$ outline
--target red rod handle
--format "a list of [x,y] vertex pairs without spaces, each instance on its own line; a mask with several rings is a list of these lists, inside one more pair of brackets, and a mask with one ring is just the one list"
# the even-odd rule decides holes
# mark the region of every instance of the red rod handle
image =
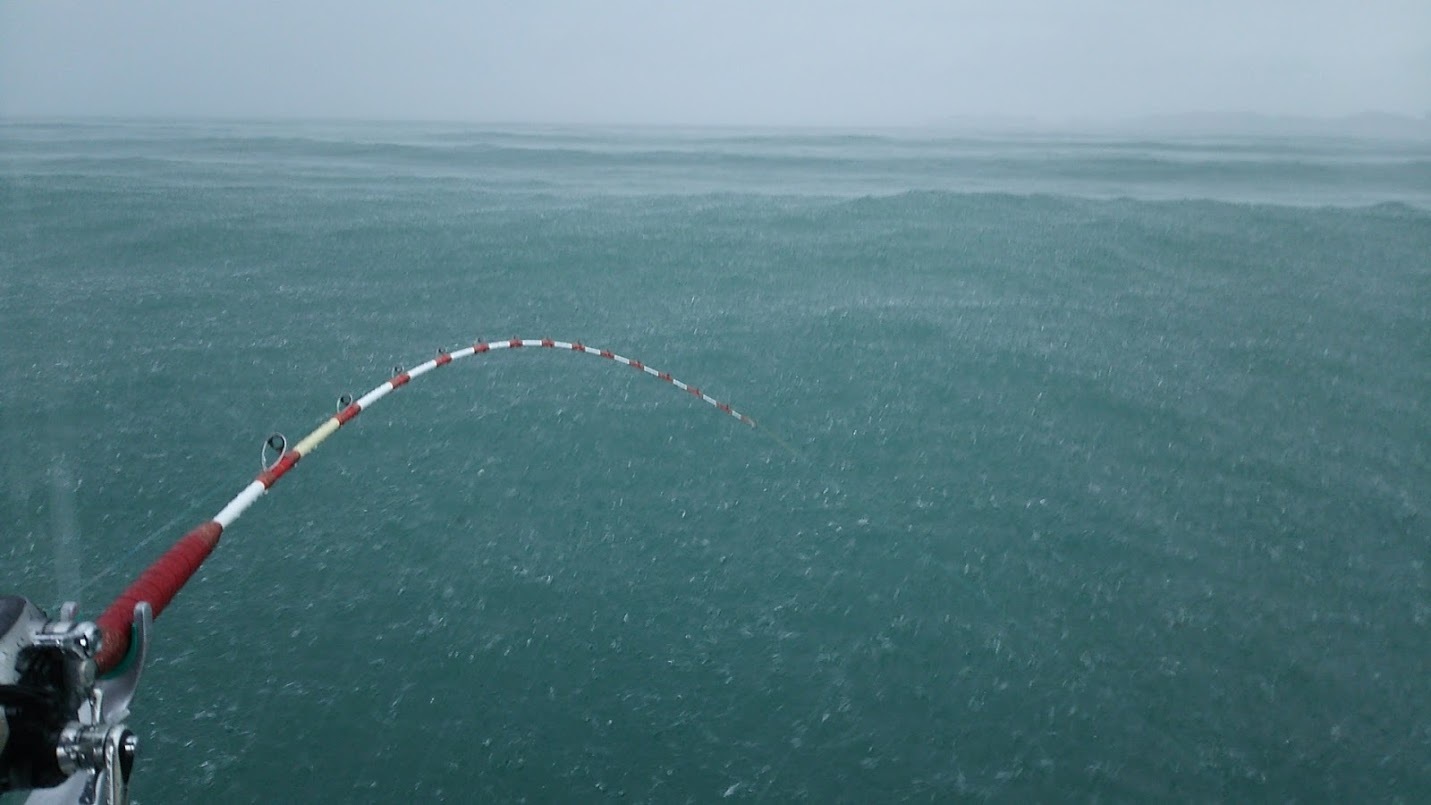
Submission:
[[97,622],[102,634],[102,646],[95,658],[100,672],[106,673],[114,669],[124,658],[129,650],[134,607],[141,602],[149,602],[156,619],[218,544],[223,527],[212,519],[195,528],[180,539],[165,553],[154,562],[106,609]]

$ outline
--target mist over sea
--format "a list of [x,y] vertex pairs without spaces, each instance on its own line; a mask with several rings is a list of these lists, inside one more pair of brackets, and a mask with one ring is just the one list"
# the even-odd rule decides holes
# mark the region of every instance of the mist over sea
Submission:
[[363,124],[90,121],[0,123],[0,586],[50,609],[77,597],[90,618],[184,530],[212,516],[258,472],[262,440],[276,430],[296,440],[332,414],[339,394],[360,394],[445,348],[514,337],[576,340],[640,359],[752,415],[753,430],[638,372],[581,355],[529,349],[477,356],[412,382],[333,436],[239,521],[162,619],[130,724],[141,736],[135,803],[901,801],[1431,801],[1431,411],[1431,143],[1327,138],[1094,136]]

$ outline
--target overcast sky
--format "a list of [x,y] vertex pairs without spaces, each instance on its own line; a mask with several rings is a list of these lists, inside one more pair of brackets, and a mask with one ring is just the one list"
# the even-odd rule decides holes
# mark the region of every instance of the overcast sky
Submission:
[[67,115],[414,118],[518,122],[824,125],[915,125],[965,117],[1026,117],[1048,122],[1201,112],[1257,112],[1274,115],[1339,116],[1375,110],[1421,117],[1431,111],[1431,0],[1184,0],[953,1],[673,0],[406,2],[267,2],[0,0],[0,116]]

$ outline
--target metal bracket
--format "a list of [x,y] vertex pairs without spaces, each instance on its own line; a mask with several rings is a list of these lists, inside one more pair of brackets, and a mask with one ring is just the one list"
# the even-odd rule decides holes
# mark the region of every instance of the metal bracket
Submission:
[[[33,790],[26,800],[27,805],[127,805],[129,783],[137,748],[137,738],[122,722],[127,717],[150,647],[153,619],[152,607],[146,602],[141,602],[134,608],[131,653],[120,675],[95,681],[93,655],[98,650],[97,629],[90,623],[75,625],[66,620],[50,624],[35,642],[52,644],[70,651],[79,650],[80,670],[74,675],[86,684],[89,694],[76,714],[76,719],[65,726],[55,750],[60,769],[70,775],[66,782],[52,788]],[[73,610],[67,606],[63,611],[73,615]]]
[[114,677],[100,679],[95,685],[101,695],[101,706],[97,723],[118,723],[128,717],[129,705],[135,694],[143,668],[148,658],[153,624],[153,609],[147,601],[141,601],[135,607],[133,615],[131,646],[131,655],[121,674]]

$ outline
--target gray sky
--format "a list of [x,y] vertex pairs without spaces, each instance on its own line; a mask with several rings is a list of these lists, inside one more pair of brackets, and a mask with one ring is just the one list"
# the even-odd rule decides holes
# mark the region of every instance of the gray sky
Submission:
[[464,2],[268,2],[0,0],[0,115],[75,115],[407,118],[547,122],[820,125],[914,125],[963,117],[1029,117],[1048,122],[1201,112],[1257,112],[1273,115],[1337,116],[1375,110],[1418,116],[1431,112],[1431,0],[1271,0],[926,2],[922,0],[763,0],[653,0]]

